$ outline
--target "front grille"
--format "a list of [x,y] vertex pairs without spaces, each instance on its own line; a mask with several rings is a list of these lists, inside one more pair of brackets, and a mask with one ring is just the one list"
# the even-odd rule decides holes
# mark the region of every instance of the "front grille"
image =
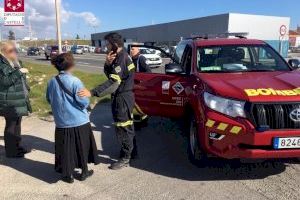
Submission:
[[151,58],[148,60],[153,61],[158,61],[160,59],[158,58]]
[[251,109],[251,116],[253,120],[253,121],[257,127],[264,127],[268,126],[271,129],[296,129],[300,128],[300,122],[296,122],[291,119],[290,117],[290,113],[294,110],[300,108],[300,103],[286,103],[284,104],[253,104],[252,108]]

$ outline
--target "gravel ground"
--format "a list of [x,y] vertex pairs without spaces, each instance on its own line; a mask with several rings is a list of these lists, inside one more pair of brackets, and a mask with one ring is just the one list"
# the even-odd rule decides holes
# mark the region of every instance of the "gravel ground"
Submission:
[[91,115],[98,147],[101,164],[97,166],[90,166],[95,172],[93,177],[84,182],[77,181],[71,185],[61,182],[58,175],[53,171],[54,155],[54,124],[32,117],[24,119],[23,128],[23,143],[34,150],[23,159],[8,159],[4,158],[3,133],[4,120],[0,118],[0,178],[1,182],[0,195],[1,199],[84,199],[156,199],[184,200],[193,199],[256,199],[270,199],[274,200],[281,199],[300,199],[300,164],[290,160],[272,161],[248,164],[239,164],[227,161],[219,161],[206,168],[197,168],[188,162],[186,152],[186,143],[179,133],[177,125],[168,120],[159,118],[150,118],[149,127],[137,132],[138,144],[140,148],[140,160],[134,161],[129,168],[119,171],[112,171],[107,168],[117,157],[119,149],[112,125],[112,121],[108,104],[104,104],[96,107]]

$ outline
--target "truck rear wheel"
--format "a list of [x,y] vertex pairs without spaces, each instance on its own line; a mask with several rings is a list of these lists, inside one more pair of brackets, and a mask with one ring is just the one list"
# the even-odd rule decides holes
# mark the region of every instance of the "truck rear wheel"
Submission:
[[190,124],[188,130],[188,155],[189,159],[191,162],[193,164],[200,167],[206,165],[208,160],[207,156],[203,150],[201,148],[199,139],[198,134],[198,128],[196,120],[194,116],[191,116],[190,119]]

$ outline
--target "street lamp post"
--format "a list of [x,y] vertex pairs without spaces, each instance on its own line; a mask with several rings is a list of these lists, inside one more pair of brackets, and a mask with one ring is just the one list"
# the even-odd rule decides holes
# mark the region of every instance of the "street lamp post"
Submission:
[[62,53],[62,44],[61,29],[61,21],[60,12],[61,0],[55,0],[56,17],[56,19],[57,33],[57,37],[58,43],[59,53]]

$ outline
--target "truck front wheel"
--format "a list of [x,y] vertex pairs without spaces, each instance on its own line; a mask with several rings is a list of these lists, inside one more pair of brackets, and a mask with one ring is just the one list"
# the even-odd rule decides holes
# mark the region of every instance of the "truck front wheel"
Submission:
[[190,116],[190,121],[188,139],[188,156],[190,161],[195,165],[200,167],[206,165],[208,160],[207,161],[207,156],[203,150],[201,149],[198,134],[198,128],[196,120],[194,116],[192,116],[191,118]]

